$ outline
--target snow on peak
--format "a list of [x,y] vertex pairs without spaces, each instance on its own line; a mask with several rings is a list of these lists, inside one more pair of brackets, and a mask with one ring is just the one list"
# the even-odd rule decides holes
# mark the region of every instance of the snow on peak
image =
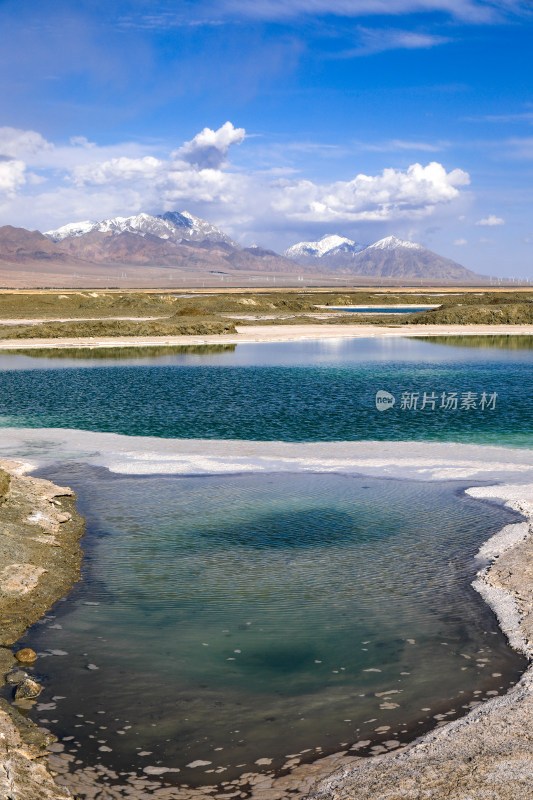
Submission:
[[352,240],[335,234],[323,236],[319,241],[306,241],[298,243],[288,248],[284,253],[285,257],[292,258],[303,256],[311,256],[320,258],[334,250],[341,248],[358,252],[361,248]]
[[364,250],[386,250],[391,251],[401,248],[416,250],[423,249],[421,245],[413,242],[402,240],[395,236],[388,236],[367,247],[363,247],[352,240],[338,235],[324,235],[319,241],[305,241],[298,243],[287,249],[284,253],[286,257],[294,259],[305,257],[320,258],[331,255],[343,253],[354,255]]
[[211,224],[184,211],[185,212],[168,212],[164,214],[153,216],[143,212],[129,217],[116,217],[95,222],[85,221],[77,223],[69,223],[55,230],[47,231],[45,235],[56,242],[71,237],[79,237],[92,232],[109,233],[113,235],[124,233],[131,233],[142,236],[150,235],[177,243],[187,240],[201,242],[207,240],[217,242],[222,242],[235,246],[230,237]]
[[389,236],[384,238],[369,246],[368,249],[394,250],[401,247],[409,249],[423,249],[422,246],[416,243],[400,239],[394,236]]
[[185,210],[181,212],[167,212],[157,217],[160,219],[169,222],[182,230],[182,237],[190,239],[200,241],[206,240],[218,242],[224,242],[235,247],[241,247],[229,237],[215,226],[208,222],[191,214]]
[[354,246],[355,242],[345,237],[333,234],[334,235],[326,235],[320,239],[320,241],[316,243],[316,248],[319,254],[323,255],[330,251],[343,245]]
[[55,230],[45,232],[44,235],[56,241],[71,237],[79,237],[91,231],[94,226],[93,222],[86,220],[85,221],[75,222],[66,224]]

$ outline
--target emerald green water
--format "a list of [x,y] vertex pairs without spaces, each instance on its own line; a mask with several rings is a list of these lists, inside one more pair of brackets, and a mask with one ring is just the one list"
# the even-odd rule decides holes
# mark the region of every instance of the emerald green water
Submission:
[[[116,477],[101,469],[65,464],[44,473],[52,480],[73,485],[88,526],[83,582],[19,643],[39,652],[35,672],[46,688],[31,716],[64,739],[67,750],[89,763],[105,763],[119,772],[142,771],[146,765],[181,771],[165,773],[165,780],[193,785],[218,782],[258,768],[256,761],[269,758],[269,769],[282,767],[287,755],[299,753],[304,760],[343,749],[359,740],[405,740],[436,722],[434,715],[451,712],[450,719],[490,692],[501,692],[523,670],[523,660],[509,650],[488,608],[469,585],[474,570],[473,556],[480,543],[516,517],[507,510],[466,497],[459,483],[425,483],[323,474],[279,474],[196,477]],[[210,762],[199,768],[186,766],[197,760]]]
[[[452,346],[414,340],[385,338],[247,345],[219,353],[162,355],[128,361],[64,359],[0,356],[0,426],[59,427],[158,437],[311,441],[354,440],[360,439],[457,441],[528,447],[533,445],[533,351],[522,342],[522,349]],[[480,399],[483,394],[497,394],[496,408],[447,411],[438,407],[443,393],[471,393]],[[375,408],[376,391],[386,390],[396,397],[396,406],[382,413]],[[400,408],[403,393],[418,393],[420,400],[417,410]],[[436,408],[421,408],[424,393],[440,398]]]

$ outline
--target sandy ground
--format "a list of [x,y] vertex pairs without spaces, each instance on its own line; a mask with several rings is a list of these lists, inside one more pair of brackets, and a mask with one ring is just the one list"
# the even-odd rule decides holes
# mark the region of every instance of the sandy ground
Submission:
[[394,325],[386,326],[338,324],[316,325],[303,325],[251,326],[237,326],[237,334],[128,337],[113,337],[0,340],[0,349],[18,350],[51,348],[139,346],[180,346],[187,345],[252,343],[315,340],[322,339],[422,336],[472,335],[533,335],[533,325]]

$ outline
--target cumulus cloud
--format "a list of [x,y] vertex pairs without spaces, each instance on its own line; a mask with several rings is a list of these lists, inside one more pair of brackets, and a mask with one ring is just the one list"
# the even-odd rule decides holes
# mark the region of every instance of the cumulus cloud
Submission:
[[479,220],[475,223],[476,226],[485,227],[494,227],[501,226],[505,224],[505,220],[493,214],[491,214],[486,217]]
[[203,203],[212,204],[216,203],[223,206],[235,208],[245,202],[249,189],[249,181],[246,176],[234,173],[228,173],[220,170],[208,169],[197,170],[189,169],[187,170],[170,170],[158,185],[158,193],[167,209],[174,207],[176,203]]
[[[409,224],[430,216],[438,209],[441,215],[458,209],[453,201],[462,196],[460,189],[469,184],[469,174],[459,169],[448,171],[436,161],[423,165],[417,162],[404,170],[390,168],[376,174],[363,174],[326,184],[293,176],[290,170],[235,169],[229,161],[230,148],[245,141],[246,131],[227,122],[217,130],[206,128],[176,150],[164,152],[160,146],[147,151],[147,146],[132,142],[102,146],[89,143],[82,137],[74,137],[69,143],[42,150],[24,160],[0,155],[0,191],[3,195],[2,216],[6,222],[47,230],[77,219],[100,219],[118,215],[125,216],[143,211],[154,213],[170,210],[188,210],[226,229],[235,238],[242,239],[268,232],[269,245],[276,231],[299,230],[301,239],[315,227],[333,223],[376,222],[404,221]],[[32,136],[15,138],[38,147],[40,140]],[[37,181],[47,181],[42,189]]]
[[227,158],[232,144],[239,144],[245,139],[245,130],[227,122],[217,130],[205,128],[193,138],[171,154],[167,160],[148,156],[135,158],[117,157],[101,161],[94,160],[77,166],[71,171],[70,179],[78,188],[108,186],[115,190],[120,187],[128,186],[146,198],[144,207],[156,205],[166,210],[174,208],[178,205],[203,204],[235,205],[241,203],[247,191],[247,177],[227,170],[229,165]]
[[454,240],[453,244],[456,246],[463,246],[469,243],[467,241],[465,238],[460,238],[455,240]]
[[102,185],[110,183],[118,183],[128,181],[152,179],[159,175],[164,163],[153,157],[147,156],[142,158],[132,158],[124,157],[111,159],[107,161],[86,164],[75,167],[72,173],[72,180],[77,186],[92,185]]
[[17,129],[12,127],[0,127],[0,155],[9,156],[15,158],[37,153],[42,150],[50,150],[54,146],[46,140],[42,135],[37,132],[30,130]]
[[92,149],[96,147],[96,143],[90,142],[87,137],[83,136],[72,136],[69,141],[72,146],[76,146],[88,149]]
[[211,203],[228,203],[237,201],[239,192],[245,191],[246,177],[226,170],[229,166],[227,158],[231,145],[241,143],[245,137],[245,130],[227,122],[216,131],[206,127],[192,139],[171,154],[169,159],[163,160],[148,156],[137,158],[121,157],[81,164],[72,170],[71,179],[77,187],[130,185],[145,193],[151,199],[155,193],[158,203],[165,205],[178,202]]
[[245,137],[245,128],[235,128],[229,120],[216,131],[206,127],[191,140],[187,142],[180,148],[172,154],[175,159],[184,161],[201,169],[219,169],[225,165],[227,156],[231,145],[242,143]]
[[296,219],[316,222],[388,220],[403,218],[416,218],[430,214],[437,205],[451,202],[459,195],[458,187],[467,185],[471,182],[468,173],[458,169],[447,172],[439,162],[432,162],[425,167],[417,163],[412,165],[406,170],[385,169],[381,174],[374,176],[360,174],[350,181],[340,181],[324,187],[305,180],[285,184],[280,186],[273,204],[276,210]]
[[9,196],[15,193],[20,187],[26,183],[26,174],[25,176],[26,164],[22,161],[0,156],[0,192]]

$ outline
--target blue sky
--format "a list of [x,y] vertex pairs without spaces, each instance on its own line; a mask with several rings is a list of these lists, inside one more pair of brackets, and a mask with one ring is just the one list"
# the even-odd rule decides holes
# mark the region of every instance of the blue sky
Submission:
[[185,209],[214,223],[245,244],[257,243],[281,250],[295,242],[336,232],[366,244],[391,234],[415,240],[484,274],[533,278],[533,72],[531,55],[533,3],[510,0],[199,0],[195,2],[0,0],[0,223],[47,230],[71,221]]

